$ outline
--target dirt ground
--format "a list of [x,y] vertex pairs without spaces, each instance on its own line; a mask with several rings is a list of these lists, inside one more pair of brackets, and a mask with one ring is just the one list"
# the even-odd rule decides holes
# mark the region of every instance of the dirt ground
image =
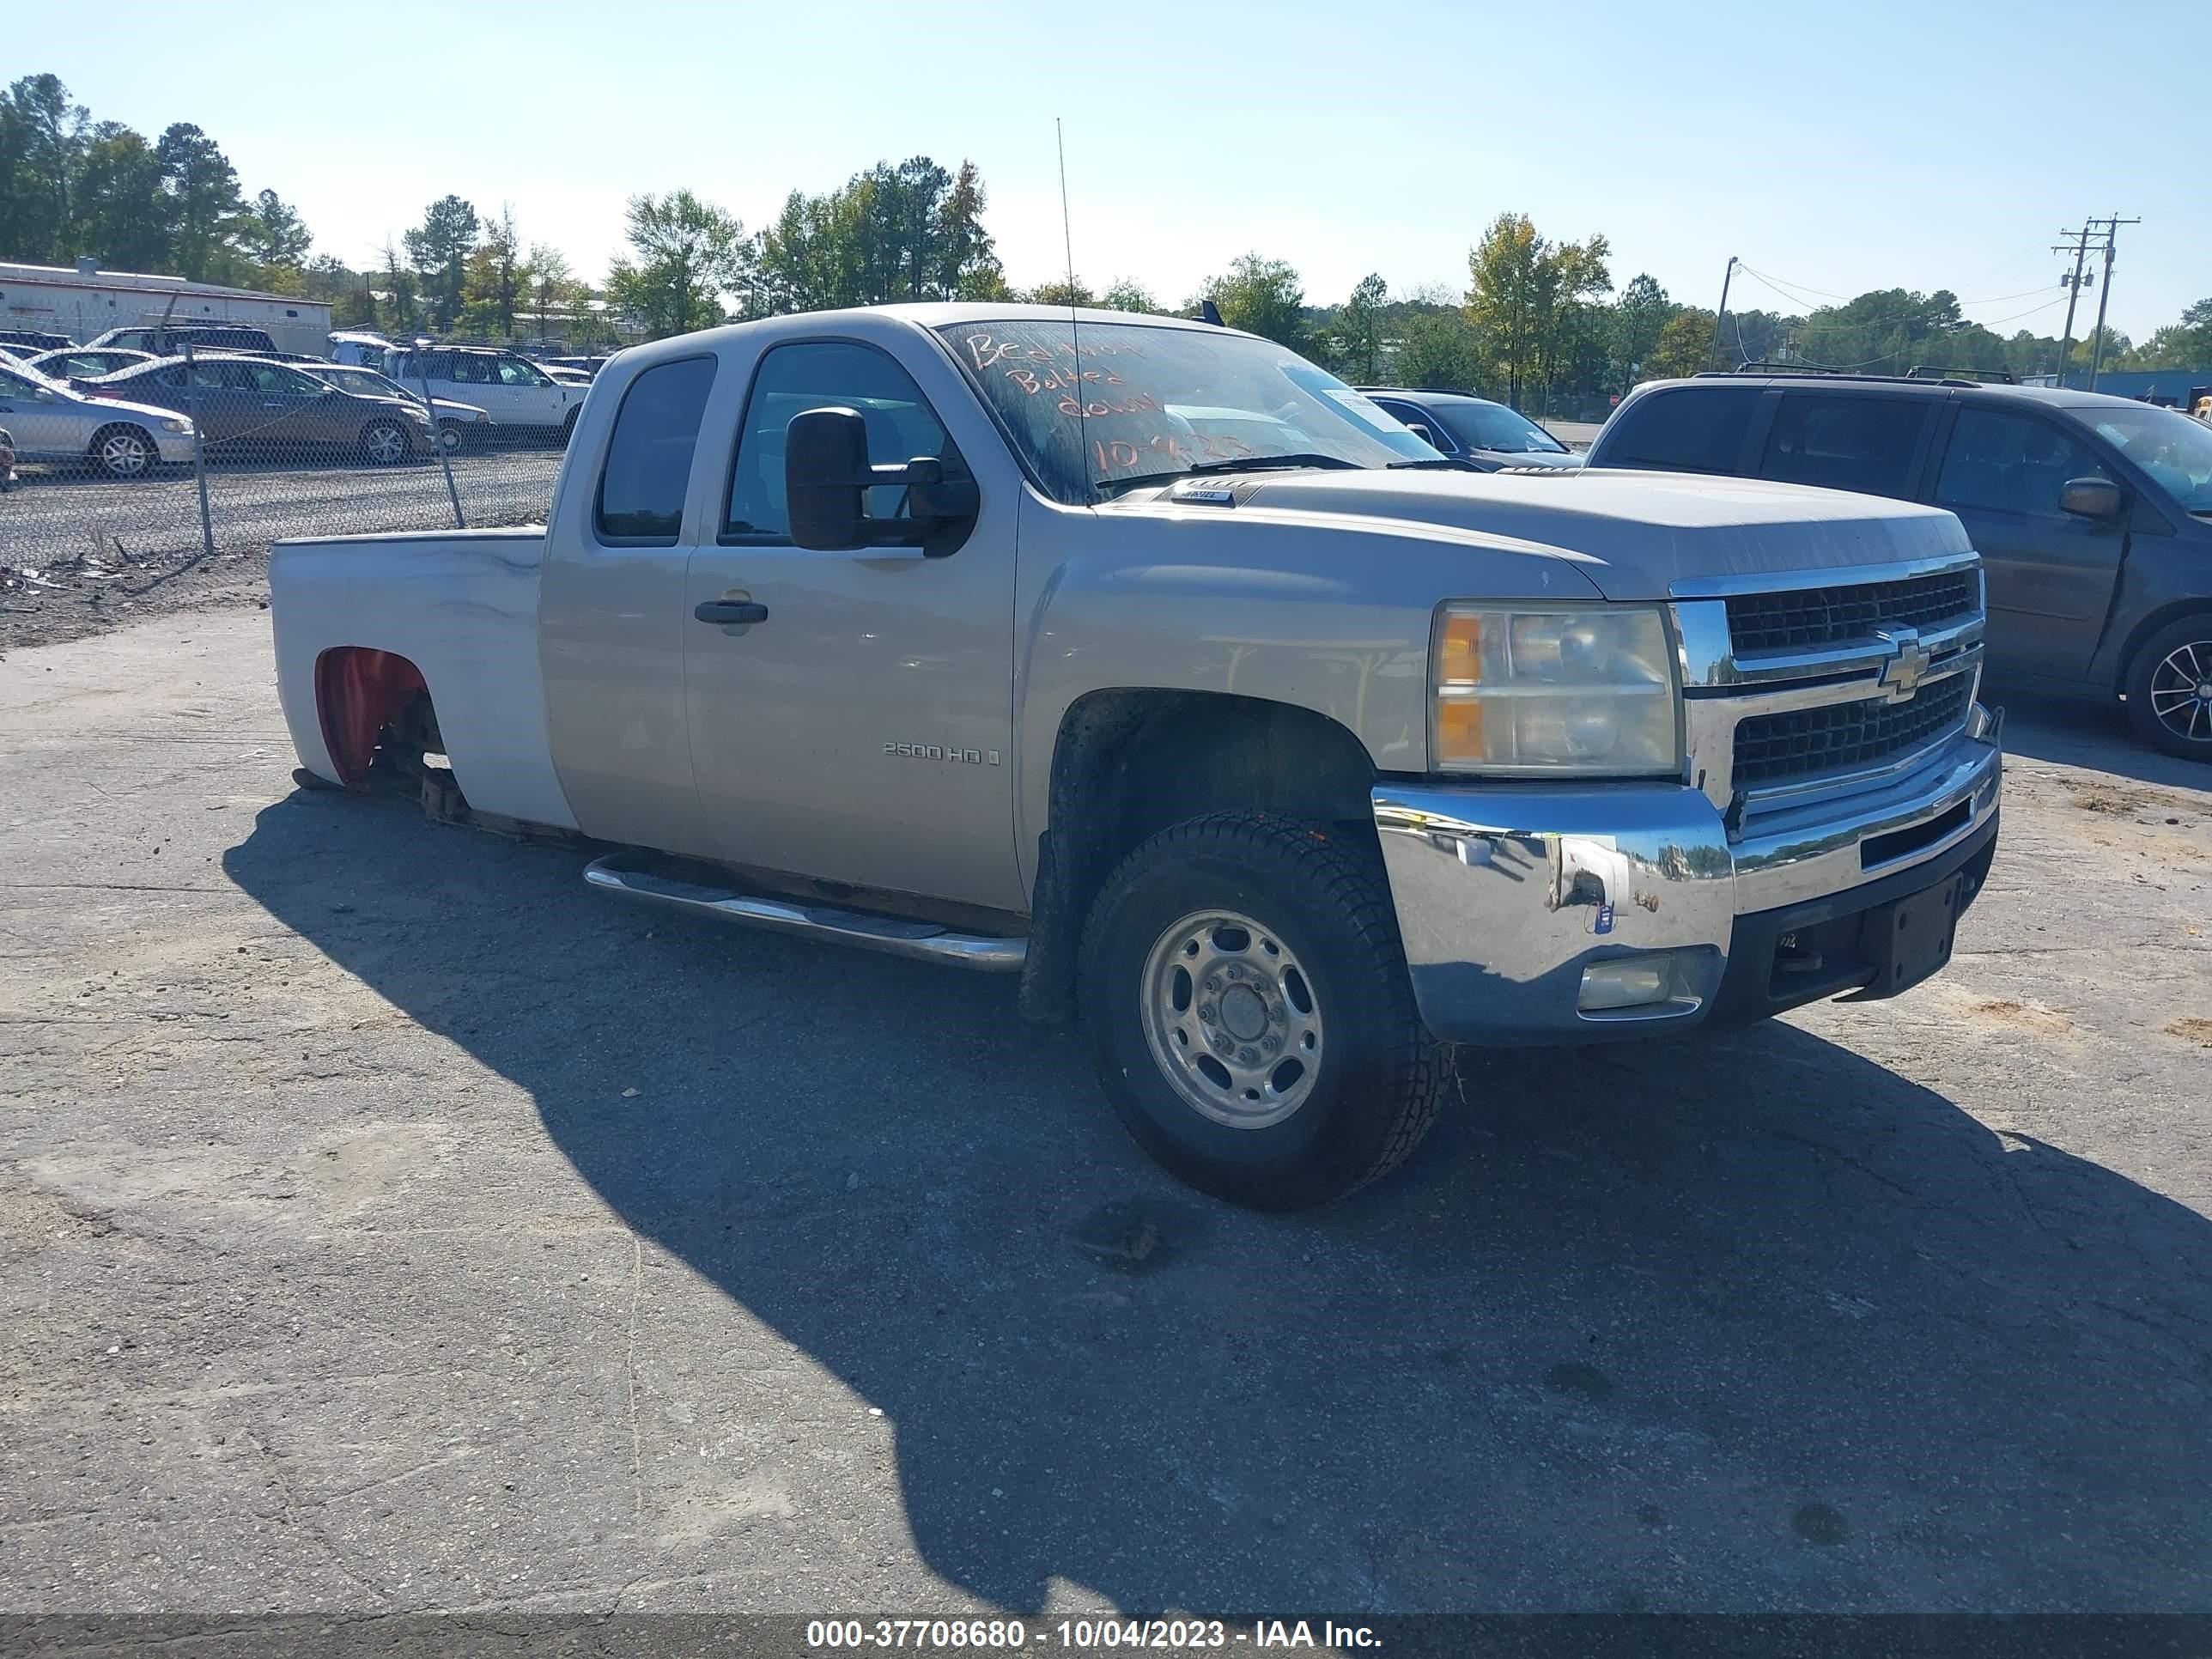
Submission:
[[665,918],[587,892],[578,852],[435,826],[404,805],[299,792],[271,686],[266,616],[250,605],[155,619],[0,660],[0,1606],[10,1610],[1277,1610],[2212,1609],[2212,804],[2203,775],[2134,748],[2106,711],[2014,711],[2002,852],[1948,975],[1888,1005],[1819,1006],[1748,1034],[1642,1048],[1462,1056],[1460,1100],[1407,1170],[1333,1210],[1267,1219],[1200,1201],[1154,1172],[1112,1124],[1072,1039],[1022,1024],[1008,984]]

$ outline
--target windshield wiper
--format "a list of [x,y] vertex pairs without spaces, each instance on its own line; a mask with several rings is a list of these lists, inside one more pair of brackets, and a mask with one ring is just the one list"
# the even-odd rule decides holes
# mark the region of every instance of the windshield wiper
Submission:
[[1431,458],[1407,459],[1386,463],[1386,470],[1460,470],[1481,471],[1473,464],[1461,458],[1439,456]]
[[1251,471],[1332,469],[1360,470],[1360,464],[1338,456],[1318,453],[1291,453],[1200,463],[1176,470],[1116,479],[1096,481],[1096,487],[1119,494],[1138,487],[1170,483],[1182,477]]

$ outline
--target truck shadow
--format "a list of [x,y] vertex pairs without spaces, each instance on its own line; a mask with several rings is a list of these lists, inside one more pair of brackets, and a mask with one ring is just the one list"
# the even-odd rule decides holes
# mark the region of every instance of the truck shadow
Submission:
[[[2055,1146],[1989,1129],[1940,1095],[1790,1025],[1662,1048],[1462,1056],[1459,1103],[1411,1168],[1339,1207],[1288,1219],[1250,1216],[1197,1200],[1152,1170],[1112,1124],[1074,1041],[1018,1021],[1011,984],[739,933],[594,899],[573,849],[512,845],[426,824],[410,807],[301,794],[267,808],[223,864],[240,888],[382,996],[530,1094],[551,1139],[623,1221],[887,1413],[914,1548],[951,1585],[1032,1618],[1073,1584],[1130,1609],[2163,1607],[2206,1601],[2212,1477],[2212,1227],[2197,1212]],[[688,1382],[647,1373],[640,1407],[652,1436],[663,1389],[716,1389],[693,1355]],[[842,1506],[820,1473],[793,1472],[793,1490]]]

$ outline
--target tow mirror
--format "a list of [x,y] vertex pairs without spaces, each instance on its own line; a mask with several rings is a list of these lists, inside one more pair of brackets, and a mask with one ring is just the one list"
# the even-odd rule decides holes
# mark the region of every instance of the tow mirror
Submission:
[[850,408],[827,407],[801,412],[790,421],[786,433],[786,493],[792,538],[801,548],[842,552],[862,546],[866,539],[863,492],[869,474],[868,439],[864,417]]
[[[811,550],[848,551],[871,546],[915,546],[933,556],[955,550],[976,516],[981,502],[975,482],[935,457],[918,457],[904,463],[878,466],[870,465],[867,428],[863,416],[851,408],[831,406],[805,411],[791,418],[786,434],[785,482],[790,532],[794,544]],[[907,517],[892,520],[872,519],[866,511],[866,490],[887,486],[907,490]]]
[[2106,521],[2116,520],[2121,516],[2124,504],[2119,486],[2107,479],[2092,477],[2070,479],[2062,487],[2058,505],[2065,514],[2087,519]]

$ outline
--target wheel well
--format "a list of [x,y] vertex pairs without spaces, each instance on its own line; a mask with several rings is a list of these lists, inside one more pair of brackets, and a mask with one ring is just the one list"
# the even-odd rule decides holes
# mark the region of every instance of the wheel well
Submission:
[[2201,614],[2212,617],[2212,605],[2201,597],[2190,597],[2172,600],[2151,611],[2136,624],[2115,661],[2113,689],[2117,694],[2124,694],[2137,653],[2151,636],[2171,623],[2189,616]]
[[420,704],[423,718],[435,725],[427,683],[417,666],[403,656],[375,648],[349,646],[325,650],[315,661],[314,680],[319,724],[339,782],[352,789],[365,788],[381,732]]
[[1029,951],[1021,989],[1022,1011],[1033,1019],[1063,1020],[1073,1016],[1074,956],[1093,897],[1116,864],[1139,843],[1174,823],[1219,811],[1258,811],[1337,826],[1364,839],[1373,836],[1370,795],[1376,771],[1366,750],[1346,727],[1326,716],[1293,705],[1221,694],[1146,690],[1092,692],[1067,708],[1056,737],[1050,775],[1049,829],[1041,836]]
[[102,441],[109,434],[119,431],[132,431],[146,439],[150,447],[153,442],[152,435],[142,422],[126,418],[120,418],[101,424],[92,434],[88,445],[88,454],[94,453]]

